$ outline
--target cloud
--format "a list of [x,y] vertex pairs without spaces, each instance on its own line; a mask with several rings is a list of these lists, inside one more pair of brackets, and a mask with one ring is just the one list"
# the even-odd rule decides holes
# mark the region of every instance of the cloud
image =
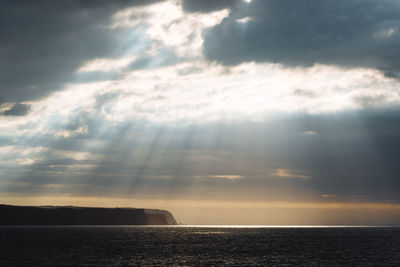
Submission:
[[161,48],[156,55],[146,56],[139,57],[139,58],[134,61],[130,64],[129,63],[128,69],[134,70],[153,69],[161,67],[170,66],[179,63],[183,61],[183,59],[181,59],[176,55],[172,49],[165,48]]
[[207,179],[225,179],[230,180],[243,179],[244,177],[240,175],[197,175],[192,178]]
[[211,0],[204,0],[200,1],[196,0],[183,0],[182,3],[183,10],[187,12],[197,12],[202,13],[215,11],[220,10],[226,8],[231,8],[237,5],[242,1],[240,0],[217,0],[219,1]]
[[[139,42],[136,35],[132,33],[127,37],[124,33],[125,29],[112,29],[108,27],[111,23],[110,19],[112,15],[123,8],[150,4],[156,1],[113,1],[67,0],[55,1],[47,0],[33,1],[25,0],[16,2],[7,0],[2,2],[0,13],[0,70],[0,97],[9,103],[34,100],[42,98],[55,91],[62,89],[65,83],[74,81],[75,71],[87,61],[97,58],[117,57],[129,51],[122,42]],[[109,78],[110,73],[97,73],[86,78],[90,80]],[[86,79],[79,76],[78,79]]]
[[[1,188],[5,193],[16,189],[26,192],[59,192],[80,195],[90,195],[105,194],[145,196],[150,193],[159,198],[178,197],[220,198],[229,199],[233,194],[239,199],[265,199],[279,201],[321,199],[321,195],[335,195],[335,201],[353,200],[368,202],[378,201],[399,203],[400,184],[397,178],[400,171],[397,160],[397,155],[400,145],[398,138],[400,132],[399,109],[312,115],[304,114],[279,116],[266,122],[224,121],[176,126],[157,124],[132,120],[116,121],[109,120],[102,115],[100,106],[114,99],[112,93],[99,97],[97,113],[78,113],[77,120],[71,119],[53,127],[60,131],[76,131],[84,126],[87,130],[78,134],[62,135],[53,133],[19,136],[14,144],[4,148],[2,159],[2,181],[24,184],[22,188]],[[59,186],[49,188],[54,183]],[[11,172],[14,168],[19,172]]]
[[358,95],[354,97],[354,101],[364,108],[372,108],[376,107],[383,106],[385,105],[389,97],[385,95],[381,94],[377,94],[379,95]]
[[274,176],[285,178],[294,178],[307,179],[311,178],[307,173],[303,171],[295,170],[284,169],[280,168],[282,169],[277,169],[271,174]]
[[294,90],[293,93],[294,96],[305,98],[313,98],[317,97],[317,94],[314,92],[310,90],[300,89],[298,88]]
[[15,103],[10,109],[6,110],[2,113],[2,115],[7,116],[23,116],[29,113],[31,107],[29,104]]
[[[316,64],[326,64],[344,67],[358,67],[379,69],[389,77],[398,77],[400,70],[400,7],[399,2],[391,0],[376,1],[370,0],[300,0],[296,1],[286,0],[254,0],[245,7],[231,11],[228,17],[219,24],[204,32],[204,54],[207,59],[227,65],[234,65],[249,61],[278,63],[288,66],[300,66],[307,67]],[[237,21],[243,18],[249,18],[244,24]]]

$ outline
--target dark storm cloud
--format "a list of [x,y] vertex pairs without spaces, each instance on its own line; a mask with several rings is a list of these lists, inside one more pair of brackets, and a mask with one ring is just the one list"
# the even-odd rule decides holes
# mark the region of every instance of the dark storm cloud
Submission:
[[26,115],[29,111],[31,107],[29,104],[16,103],[15,105],[14,105],[9,109],[3,112],[2,115],[7,116],[22,116]]
[[357,196],[361,201],[376,201],[399,202],[398,193],[400,189],[400,182],[398,175],[400,168],[396,160],[396,152],[400,147],[400,143],[397,137],[400,135],[400,109],[396,109],[364,111],[360,113],[354,112],[345,113],[334,116],[330,115],[308,116],[299,119],[296,124],[306,131],[313,131],[315,135],[305,135],[296,142],[291,141],[292,148],[297,152],[292,163],[296,166],[309,170],[313,178],[310,185],[318,192],[337,195],[341,198],[349,198]]
[[[390,77],[398,77],[400,70],[400,2],[391,0],[335,0],[254,0],[246,6],[242,5],[240,9],[232,10],[228,17],[219,24],[204,33],[204,54],[210,60],[214,60],[227,65],[233,65],[248,61],[280,63],[289,66],[311,66],[316,63],[329,64],[347,67],[360,67],[375,68],[383,72]],[[239,20],[248,17],[248,21],[242,24]]]
[[[126,7],[149,4],[155,2],[151,0],[146,1],[124,0],[116,1],[66,0],[56,1],[48,0],[28,1],[5,1],[0,2],[0,99],[9,102],[16,102],[34,100],[45,96],[54,91],[62,88],[64,83],[75,81],[74,72],[85,62],[91,59],[113,57],[126,53],[127,49],[138,41],[134,34],[130,35],[131,39],[127,40],[123,30],[112,29],[108,28],[111,16],[117,11]],[[101,73],[97,73],[87,79],[102,79]],[[129,43],[129,47],[123,47],[123,40]],[[109,78],[110,73],[105,73],[106,78]]]
[[231,8],[238,4],[242,0],[200,0],[202,1],[196,0],[182,0],[182,4],[184,11],[189,12],[209,12],[218,10],[226,8]]

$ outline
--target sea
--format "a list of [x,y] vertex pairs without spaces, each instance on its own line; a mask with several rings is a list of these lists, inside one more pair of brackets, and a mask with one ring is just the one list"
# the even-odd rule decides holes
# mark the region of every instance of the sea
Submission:
[[0,226],[0,266],[400,266],[400,227],[340,227],[252,226],[121,226]]

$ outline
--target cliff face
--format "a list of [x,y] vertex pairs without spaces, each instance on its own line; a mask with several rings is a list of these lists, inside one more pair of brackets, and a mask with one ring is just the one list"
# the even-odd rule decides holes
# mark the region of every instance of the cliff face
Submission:
[[45,206],[41,207],[23,206],[0,205],[0,225],[177,225],[176,221],[170,212],[163,210],[124,208],[98,208],[76,207],[71,207]]

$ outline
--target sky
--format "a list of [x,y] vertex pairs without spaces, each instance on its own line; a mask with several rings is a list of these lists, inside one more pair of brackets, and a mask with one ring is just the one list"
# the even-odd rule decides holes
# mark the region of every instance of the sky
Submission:
[[0,203],[24,205],[66,205],[158,208],[170,210],[179,222],[186,224],[314,224],[400,225],[400,219],[400,53],[400,3],[395,0],[202,0],[119,0],[113,1],[95,0],[2,0],[0,6],[0,189]]

